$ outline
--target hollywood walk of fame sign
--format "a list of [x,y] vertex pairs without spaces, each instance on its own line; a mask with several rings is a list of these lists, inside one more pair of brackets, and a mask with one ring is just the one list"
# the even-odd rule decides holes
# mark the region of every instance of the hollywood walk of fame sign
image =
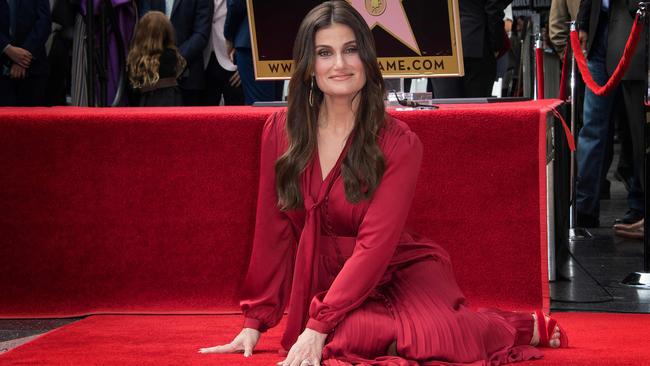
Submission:
[[[375,41],[380,69],[385,77],[426,77],[463,75],[462,51],[458,7],[458,0],[347,0],[363,17],[372,31]],[[247,0],[256,79],[285,79],[291,77],[293,43],[300,24],[306,14],[324,0]]]

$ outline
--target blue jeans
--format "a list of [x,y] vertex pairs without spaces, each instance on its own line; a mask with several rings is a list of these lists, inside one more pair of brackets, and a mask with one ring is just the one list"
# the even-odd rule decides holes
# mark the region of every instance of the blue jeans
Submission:
[[[577,159],[578,169],[577,200],[576,205],[579,213],[597,218],[599,216],[600,204],[599,200],[602,183],[606,176],[612,158],[611,154],[613,139],[613,124],[611,118],[616,90],[605,96],[599,96],[593,93],[589,88],[585,88],[585,93],[583,111],[583,126],[578,135]],[[608,32],[607,21],[601,21],[598,25],[587,63],[590,73],[597,84],[603,85],[610,79],[606,69],[607,38]],[[629,207],[643,212],[644,207],[642,190],[638,181],[635,178],[632,182],[632,189],[628,196]]]
[[243,89],[245,101],[245,105],[250,105],[257,101],[276,101],[281,100],[281,85],[278,85],[279,81],[259,81],[255,80],[252,52],[250,48],[236,48],[235,57]]
[[[601,189],[601,184],[607,173],[609,156],[608,155],[611,148],[613,128],[610,116],[613,108],[615,91],[605,96],[599,96],[593,93],[589,88],[585,88],[585,93],[583,109],[583,126],[579,132],[577,154],[578,173],[577,196],[576,206],[580,214],[598,217],[600,207],[599,200]],[[590,73],[597,84],[604,85],[609,78],[606,68],[607,36],[607,21],[599,22],[587,63]]]
[[635,173],[631,180],[631,188],[628,194],[628,204],[629,208],[643,213],[645,211],[644,192],[640,182],[638,178]]

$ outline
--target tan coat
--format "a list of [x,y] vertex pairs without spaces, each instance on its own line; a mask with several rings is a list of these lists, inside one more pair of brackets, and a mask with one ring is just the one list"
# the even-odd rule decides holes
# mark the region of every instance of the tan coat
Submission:
[[565,48],[569,40],[570,25],[567,23],[576,20],[579,10],[580,0],[552,0],[549,18],[549,38],[551,43],[559,55],[563,56]]

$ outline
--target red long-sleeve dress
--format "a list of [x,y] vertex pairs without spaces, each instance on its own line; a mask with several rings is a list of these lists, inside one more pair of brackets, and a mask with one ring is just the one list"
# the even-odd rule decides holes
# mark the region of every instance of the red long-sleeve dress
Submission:
[[[264,331],[278,324],[288,304],[287,326],[280,345],[287,351],[306,327],[329,334],[322,355],[324,365],[354,364],[397,365],[425,364],[430,365],[466,364],[479,365],[495,365],[542,356],[537,349],[528,345],[532,336],[532,315],[491,309],[475,311],[468,308],[455,280],[448,254],[439,245],[403,230],[413,197],[422,155],[422,146],[417,136],[402,122],[389,117],[377,140],[385,158],[385,172],[372,198],[356,204],[346,201],[340,167],[346,148],[329,174],[323,178],[317,152],[301,176],[301,191],[305,202],[304,209],[283,212],[278,209],[274,166],[277,158],[287,150],[286,112],[282,111],[271,116],[265,124],[262,137],[260,179],[253,250],[241,303],[245,318],[244,326]],[[395,341],[398,356],[387,356],[387,349]]]

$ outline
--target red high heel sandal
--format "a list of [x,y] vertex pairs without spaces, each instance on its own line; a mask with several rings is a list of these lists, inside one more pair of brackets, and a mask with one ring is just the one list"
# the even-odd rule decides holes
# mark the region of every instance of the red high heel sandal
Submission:
[[559,330],[560,334],[560,344],[559,348],[563,348],[568,347],[568,338],[563,328],[558,325],[556,320],[550,317],[547,322],[545,314],[541,310],[537,310],[535,313],[537,318],[537,328],[539,336],[539,340],[538,347],[550,347],[549,343],[551,338],[555,332],[555,327],[557,326]]

